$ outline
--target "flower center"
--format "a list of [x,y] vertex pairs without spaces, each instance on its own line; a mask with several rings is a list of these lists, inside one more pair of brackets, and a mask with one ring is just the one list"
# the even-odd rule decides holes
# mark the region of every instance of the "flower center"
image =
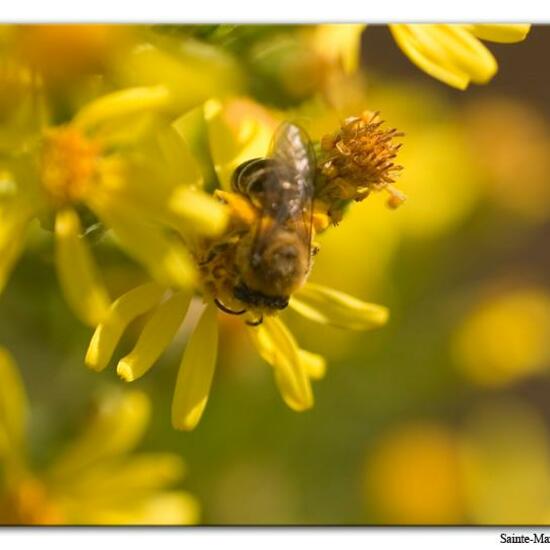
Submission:
[[24,478],[10,490],[8,490],[4,497],[0,500],[0,513],[5,523],[16,525],[36,525],[61,524],[64,522],[61,513],[55,505],[49,498],[45,486],[40,482],[33,478]]
[[97,175],[97,167],[100,151],[99,145],[83,136],[79,131],[69,126],[51,129],[47,131],[44,140],[41,161],[41,178],[44,189],[56,204],[81,201]]

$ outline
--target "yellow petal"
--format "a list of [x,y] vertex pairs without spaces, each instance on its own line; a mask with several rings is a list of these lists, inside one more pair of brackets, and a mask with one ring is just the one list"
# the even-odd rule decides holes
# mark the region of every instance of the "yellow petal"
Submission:
[[166,291],[167,288],[156,283],[149,283],[140,286],[126,293],[113,302],[103,322],[97,326],[87,351],[85,362],[88,367],[97,371],[103,370],[107,365],[123,333],[131,322],[157,305]]
[[275,120],[261,107],[250,100],[236,99],[222,103],[216,100],[209,100],[205,105],[205,116],[207,123],[209,143],[214,164],[222,189],[230,191],[232,174],[241,163],[250,159],[266,156],[272,137],[275,126]]
[[314,353],[308,351],[303,349],[299,349],[299,357],[300,361],[303,365],[308,375],[311,379],[316,380],[322,379],[325,375],[326,371],[326,360],[322,355]]
[[334,24],[325,24],[317,25],[314,32],[313,41],[313,45],[319,52],[323,56],[330,58],[334,61],[341,62],[345,72],[351,73],[357,69],[359,65],[361,46],[361,36],[366,26],[365,24]]
[[[205,118],[205,109],[203,105],[190,110],[172,122],[171,126],[177,133],[184,144],[186,151],[183,156],[186,161],[187,170],[189,170],[189,164],[186,160],[192,160],[192,165],[202,181],[200,184],[196,182],[195,186],[202,187],[205,185],[212,187],[217,186],[217,178],[208,141],[207,124]],[[183,183],[191,183],[188,179]]]
[[4,289],[13,268],[23,249],[27,230],[29,223],[29,214],[19,207],[15,205],[8,210],[0,212],[0,293]]
[[98,502],[94,499],[75,499],[65,503],[64,508],[71,524],[82,525],[192,525],[198,523],[200,512],[200,507],[195,497],[184,491],[162,491],[135,497],[129,500],[118,500],[114,499]]
[[193,233],[206,236],[216,236],[222,233],[227,226],[228,218],[228,212],[226,207],[210,195],[202,191],[184,186],[180,186],[175,190],[170,202],[170,207],[181,219],[184,229]]
[[175,122],[168,129],[157,131],[157,139],[167,165],[168,171],[174,175],[179,184],[200,188],[204,185],[204,180],[199,163],[195,158],[191,149],[184,135],[178,129]]
[[153,365],[172,341],[186,314],[192,294],[185,292],[178,292],[157,307],[145,325],[133,350],[127,356],[120,360],[117,366],[117,372],[125,381],[130,382],[144,375]]
[[94,497],[99,505],[100,500],[104,504],[109,500],[115,498],[130,501],[139,492],[156,491],[169,486],[181,480],[185,472],[185,463],[179,455],[166,453],[141,453],[122,460],[118,457],[102,461],[86,469],[82,475],[67,480],[71,485],[63,485],[57,484],[56,488],[59,492],[70,493],[72,497],[89,500]]
[[69,481],[72,476],[80,475],[81,471],[100,461],[122,455],[132,450],[141,439],[149,419],[150,411],[150,405],[147,397],[144,393],[136,391],[128,391],[106,395],[102,398],[83,432],[61,455],[51,468],[49,474],[59,482],[64,479]]
[[172,105],[172,112],[179,115],[203,103],[210,97],[218,97],[229,93],[234,94],[241,85],[242,76],[240,66],[235,59],[220,47],[180,37],[172,40],[165,35],[161,49],[149,44],[141,44],[125,59],[121,67],[124,73],[121,77],[132,84],[163,84],[170,90]]
[[443,47],[455,66],[469,75],[470,79],[474,82],[480,84],[486,83],[496,74],[498,67],[496,60],[490,51],[473,35],[467,30],[460,25],[434,25],[432,32],[434,37]]
[[0,457],[17,459],[23,450],[28,406],[26,392],[15,362],[7,350],[0,348]]
[[414,25],[392,24],[390,27],[391,32],[397,44],[410,60],[429,75],[453,87],[463,90],[469,85],[469,79],[468,75],[450,63],[448,57],[445,53],[440,44],[433,40],[429,33],[426,29],[422,29],[423,25]]
[[276,383],[286,404],[295,411],[302,411],[307,410],[313,406],[313,395],[306,366],[300,359],[299,349],[291,333],[278,317],[266,317],[260,327],[249,327],[249,333],[256,348],[261,357],[273,367]]
[[195,428],[201,417],[207,403],[217,357],[218,336],[217,321],[217,309],[212,305],[208,305],[204,311],[186,347],[181,365],[178,373],[172,405],[172,423],[175,428],[181,430],[191,430]]
[[145,266],[156,280],[163,284],[187,288],[193,285],[196,275],[194,264],[188,251],[176,237],[167,233],[166,229],[144,220],[139,210],[133,209],[131,205],[109,199],[97,193],[95,197],[90,198],[90,204],[98,215],[113,231],[114,236],[122,248],[129,254]]
[[81,225],[77,214],[73,209],[61,210],[57,215],[55,224],[56,242],[56,264],[59,278],[65,298],[77,317],[84,323],[94,327],[102,321],[108,311],[110,302],[107,292],[101,281],[91,254],[86,242],[81,238]]
[[138,87],[117,91],[94,100],[79,111],[72,121],[72,125],[84,131],[89,131],[102,123],[107,122],[119,117],[126,117],[148,111],[157,111],[166,108],[170,101],[170,91],[164,86],[158,85],[147,87]]
[[296,311],[310,320],[324,324],[328,324],[351,330],[367,330],[380,327],[386,323],[389,317],[389,312],[386,307],[368,303],[336,290],[308,282],[304,287],[295,293],[292,297],[289,305]]
[[484,40],[501,43],[513,43],[523,41],[526,37],[530,30],[531,26],[530,24],[472,24],[468,25],[463,25],[477,37]]
[[182,491],[162,492],[158,492],[146,500],[142,508],[143,520],[137,524],[141,525],[145,525],[149,524],[154,525],[194,525],[198,523],[200,516],[200,507],[196,498],[190,494]]

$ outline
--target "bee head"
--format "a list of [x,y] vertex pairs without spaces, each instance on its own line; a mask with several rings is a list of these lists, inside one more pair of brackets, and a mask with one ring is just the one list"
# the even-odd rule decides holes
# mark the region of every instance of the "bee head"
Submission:
[[241,272],[243,282],[250,288],[271,296],[288,296],[301,285],[307,274],[308,266],[308,251],[294,233],[282,230],[249,257],[248,261],[241,264],[244,268]]

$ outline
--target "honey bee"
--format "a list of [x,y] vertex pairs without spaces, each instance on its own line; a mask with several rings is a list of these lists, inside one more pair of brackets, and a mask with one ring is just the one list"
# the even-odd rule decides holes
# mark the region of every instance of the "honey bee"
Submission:
[[[287,307],[290,295],[305,282],[311,267],[315,157],[312,145],[305,131],[296,125],[287,122],[280,125],[274,135],[267,158],[253,159],[242,164],[236,169],[232,179],[232,190],[246,197],[256,208],[259,213],[252,230],[242,237],[237,245],[235,256],[239,272],[233,291],[233,296],[253,311],[260,312],[259,320],[248,323],[254,325],[262,322],[262,312],[280,310]],[[229,311],[231,313],[243,313],[247,311]]]

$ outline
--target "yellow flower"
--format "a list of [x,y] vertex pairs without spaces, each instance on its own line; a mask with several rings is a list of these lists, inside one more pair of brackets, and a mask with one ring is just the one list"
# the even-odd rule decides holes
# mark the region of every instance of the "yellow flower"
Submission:
[[475,304],[456,329],[453,341],[453,351],[458,368],[472,381],[483,386],[496,387],[512,384],[522,378],[535,375],[545,369],[550,357],[550,347],[547,336],[550,329],[550,295],[545,289],[534,287],[521,287],[515,289],[500,291],[489,290],[484,297]]
[[158,452],[134,453],[134,449],[142,438],[149,419],[149,401],[143,393],[136,391],[106,394],[99,402],[81,434],[66,447],[57,458],[42,469],[32,468],[25,444],[25,433],[28,410],[25,391],[13,360],[5,350],[0,349],[0,478],[0,524],[99,525],[195,524],[198,520],[199,508],[194,496],[175,487],[185,472],[185,465],[178,455]]
[[[191,430],[199,423],[207,402],[217,359],[217,309],[229,314],[243,314],[250,337],[260,356],[273,367],[276,383],[286,404],[298,412],[313,407],[311,381],[323,376],[325,368],[324,358],[301,348],[277,313],[287,305],[309,320],[352,330],[369,330],[387,323],[388,310],[382,306],[367,303],[330,288],[300,280],[292,286],[291,295],[282,297],[262,294],[262,299],[255,303],[236,292],[244,273],[249,267],[246,255],[241,258],[239,246],[253,236],[259,214],[249,197],[234,190],[217,192],[230,209],[230,222],[225,233],[213,238],[196,239],[192,251],[200,272],[196,289],[207,306],[197,318],[195,308],[188,309],[194,293],[188,290],[174,290],[155,282],[147,283],[124,294],[113,303],[108,314],[96,329],[86,355],[86,366],[98,371],[106,368],[124,331],[134,319],[147,313],[148,317],[132,351],[117,362],[117,372],[125,381],[132,381],[144,375],[158,359],[175,336],[187,314],[189,323],[195,327],[188,341],[178,374],[172,406],[172,423],[176,429]],[[228,190],[231,176],[239,165],[255,157],[265,157],[272,134],[272,119],[247,102],[237,100],[226,105],[211,102],[204,107],[212,159],[221,184]]]
[[503,397],[474,408],[466,421],[460,437],[460,458],[462,474],[462,484],[467,503],[469,520],[480,525],[536,525],[547,524],[550,498],[550,449],[547,425],[540,412],[528,402]]
[[397,44],[413,63],[431,76],[453,87],[463,90],[472,82],[479,84],[485,84],[496,74],[498,67],[496,59],[480,40],[508,43],[519,42],[525,38],[530,29],[530,25],[490,24],[391,24],[390,29]]
[[376,511],[374,521],[397,524],[442,524],[471,523],[483,525],[510,524],[545,524],[548,520],[550,489],[550,452],[547,429],[543,418],[528,403],[502,397],[470,408],[467,418],[461,422],[458,428],[430,421],[416,421],[397,426],[376,442],[365,463],[364,494],[369,509]]
[[361,42],[361,36],[366,26],[365,24],[320,24],[307,29],[312,45],[321,57],[325,58],[330,67],[340,67],[347,73],[351,73],[357,70],[360,64]]
[[[149,316],[131,352],[117,362],[117,373],[126,381],[130,382],[144,375],[159,358],[174,338],[188,312],[192,294],[186,291],[174,292],[156,283],[147,283],[124,294],[114,302],[104,320],[96,329],[86,355],[86,366],[99,372],[107,367],[124,332],[132,321],[147,312]],[[260,326],[247,328],[252,341],[261,357],[273,367],[275,380],[283,398],[289,407],[297,411],[307,410],[313,406],[311,380],[322,378],[325,370],[325,362],[322,356],[301,349],[279,316],[266,316]],[[180,366],[172,406],[172,423],[176,429],[190,430],[196,427],[207,403],[217,358],[218,331],[217,308],[210,299],[198,318],[191,318],[196,327],[189,338]],[[351,330],[367,330],[379,327],[387,322],[388,310],[382,306],[363,302],[346,294],[323,286],[306,283],[291,299],[289,306],[309,320]]]
[[392,524],[456,524],[464,521],[464,496],[461,488],[459,442],[455,434],[445,426],[426,422],[414,422],[397,428],[384,436],[377,442],[374,450],[369,456],[365,466],[364,490],[366,499],[374,504],[377,516],[376,521]]
[[194,282],[195,270],[183,239],[192,239],[199,233],[211,235],[223,230],[227,218],[224,207],[201,190],[202,177],[189,152],[186,140],[173,125],[165,121],[162,114],[171,107],[172,95],[168,88],[158,85],[125,89],[97,98],[80,109],[67,125],[43,127],[38,133],[27,136],[24,152],[10,151],[5,162],[4,178],[10,182],[14,191],[0,198],[0,288],[4,286],[10,271],[23,248],[26,230],[33,218],[46,220],[52,217],[56,241],[56,264],[62,288],[70,306],[84,323],[94,326],[101,321],[109,306],[110,300],[97,270],[84,234],[88,228],[82,226],[82,216],[98,220],[108,228],[121,248],[148,269],[152,276],[165,284],[177,287],[188,287]]
[[130,26],[93,24],[63,25],[17,25],[11,27],[11,54],[43,80],[46,87],[72,87],[85,76],[105,72],[117,57],[126,53],[133,31]]

